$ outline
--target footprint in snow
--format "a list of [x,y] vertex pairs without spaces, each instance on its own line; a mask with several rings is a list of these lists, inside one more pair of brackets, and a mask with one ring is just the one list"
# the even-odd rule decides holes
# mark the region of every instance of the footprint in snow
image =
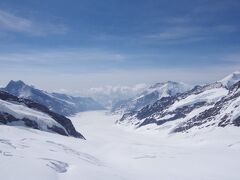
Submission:
[[152,159],[158,157],[154,155],[146,155],[142,156],[134,157],[134,159]]
[[52,159],[44,158],[40,158],[43,160],[48,161],[46,165],[52,169],[59,173],[63,173],[67,172],[67,169],[69,166],[67,163],[60,161]]
[[2,154],[4,156],[14,156],[9,152],[7,152],[0,150],[0,154]]
[[93,156],[89,155],[89,154],[77,151],[73,149],[62,144],[51,141],[46,141],[46,142],[51,144],[60,148],[67,153],[69,153],[76,156],[80,159],[94,165],[99,166],[103,166],[103,165],[98,159]]
[[15,147],[9,140],[5,139],[0,139],[0,143],[10,146],[12,148],[16,149],[16,145]]
[[232,144],[227,145],[229,146],[227,147],[232,147],[236,145],[239,145],[240,143],[240,141],[237,142]]

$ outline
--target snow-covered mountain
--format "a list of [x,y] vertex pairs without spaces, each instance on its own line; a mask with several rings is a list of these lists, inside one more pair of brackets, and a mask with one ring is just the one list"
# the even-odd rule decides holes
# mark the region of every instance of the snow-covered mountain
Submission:
[[58,114],[51,111],[46,107],[42,105],[32,101],[28,99],[20,98],[3,91],[0,91],[0,124],[4,124],[14,126],[26,126],[31,128],[49,132],[54,132],[63,135],[67,136],[71,136],[81,138],[85,138],[78,132],[77,132],[69,119],[63,116]]
[[[202,86],[197,86],[190,90],[180,94],[176,94],[175,96],[169,96],[163,97],[152,104],[147,105],[140,110],[136,111],[131,111],[123,115],[121,119],[116,122],[120,124],[131,125],[136,128],[159,129],[167,133],[176,132],[184,132],[189,131],[192,129],[198,129],[210,127],[221,127],[231,125],[239,126],[240,112],[239,114],[240,96],[240,76],[235,72],[222,80],[214,83]],[[235,82],[232,86],[229,85]]]
[[[100,179],[109,180],[130,180],[134,179],[143,180],[147,179],[158,180],[160,175],[162,179],[171,180],[175,179],[182,180],[200,180],[204,179],[223,180],[239,180],[238,168],[240,164],[240,133],[239,129],[240,123],[240,81],[228,87],[218,81],[214,83],[196,87],[181,93],[165,93],[161,98],[137,111],[130,111],[121,118],[121,114],[114,114],[107,111],[96,111],[82,112],[73,116],[68,119],[51,111],[46,107],[30,100],[14,96],[4,91],[0,91],[0,167],[1,171],[0,178],[6,180],[12,179],[37,180],[74,180],[80,178],[90,180]],[[72,138],[67,136],[84,138],[76,130],[82,132],[87,137],[87,141],[82,141],[77,138]],[[69,101],[70,96],[54,94],[55,97]],[[125,124],[127,128],[112,125],[119,119],[118,124]],[[22,126],[27,126],[35,129],[30,129]],[[195,166],[191,165],[194,160]],[[135,127],[132,131],[130,127]]]
[[50,109],[50,110],[63,115],[65,116],[69,116],[75,114],[79,112],[90,110],[97,110],[104,109],[101,105],[91,98],[87,97],[75,97],[63,94],[55,93],[49,93],[45,91],[37,89],[35,87],[27,85],[22,81],[10,81],[9,83],[3,90],[11,94],[12,94],[21,98],[26,98],[32,100],[36,102],[44,105]]
[[196,128],[200,129],[205,127],[214,126],[224,127],[229,125],[240,126],[240,81],[238,81],[238,82],[232,85],[229,90],[228,94],[216,103],[215,102],[214,106],[197,115],[182,123],[176,128],[175,127],[174,132],[185,131],[189,130],[193,127],[198,127]]
[[132,98],[128,100],[121,101],[115,104],[112,109],[113,112],[118,112],[116,111],[124,112],[137,111],[143,108],[144,106],[152,104],[156,101],[164,97],[169,97],[174,96],[180,93],[182,93],[190,89],[191,87],[192,86],[182,83],[170,81],[166,81],[168,82],[158,83],[157,83],[144,90],[144,91],[133,98]]
[[223,83],[222,84],[228,88],[232,86],[233,84],[237,83],[240,79],[240,71],[237,71],[227,76],[221,80],[217,82]]

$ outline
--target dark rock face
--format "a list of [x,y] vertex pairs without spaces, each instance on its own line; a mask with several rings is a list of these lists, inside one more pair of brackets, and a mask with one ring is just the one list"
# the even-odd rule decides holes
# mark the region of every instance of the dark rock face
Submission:
[[[59,134],[67,136],[71,136],[79,138],[86,139],[78,132],[77,132],[71,122],[71,120],[63,116],[51,111],[46,107],[45,106],[35,102],[28,99],[19,98],[6,92],[2,91],[0,91],[0,99],[6,101],[13,103],[25,105],[26,107],[39,111],[48,115],[57,122],[65,128],[63,129],[62,129],[56,126],[50,127],[47,128]],[[27,126],[35,129],[39,129],[39,128],[38,124],[34,121],[30,119],[22,118],[24,119],[18,119],[16,118],[12,115],[5,112],[0,112],[0,122],[4,124],[5,124],[17,121],[21,121]]]
[[141,110],[137,112],[137,118],[139,119],[143,119],[148,117],[152,115],[156,112],[158,112],[162,111],[167,108],[175,102],[175,97],[164,97],[154,103],[153,105],[148,105],[141,109]]
[[64,94],[54,93],[48,93],[30,86],[26,85],[24,82],[20,81],[10,81],[9,83],[3,90],[18,97],[29,99],[40,104],[42,104],[49,108],[51,110],[57,113],[62,115],[67,116],[73,115],[79,112],[90,110],[97,110],[104,109],[101,105],[91,98],[83,97],[78,97],[68,96]]

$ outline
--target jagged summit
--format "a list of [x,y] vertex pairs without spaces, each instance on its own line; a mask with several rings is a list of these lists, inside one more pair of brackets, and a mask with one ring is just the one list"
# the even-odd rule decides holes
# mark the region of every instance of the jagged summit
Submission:
[[157,83],[149,87],[149,89],[145,92],[146,94],[151,93],[154,91],[157,91],[159,94],[159,98],[163,97],[172,96],[176,95],[176,94],[184,92],[191,89],[191,86],[181,82],[167,81],[165,82]]
[[22,80],[15,80],[17,81],[11,80],[8,84],[7,86],[16,85],[17,85],[21,86],[26,85]]
[[232,87],[231,86],[239,81],[240,81],[240,71],[236,71],[234,72],[231,74],[230,74],[221,80],[219,82],[221,83],[228,88]]
[[186,92],[186,91],[191,89],[191,86],[180,82],[168,81],[164,82],[158,83],[152,85],[144,91],[138,95],[133,98],[116,105],[116,106],[113,107],[112,111],[116,111],[114,112],[121,111],[127,112],[131,111],[135,111],[139,110],[145,106],[148,105],[152,104],[158,100],[164,97],[169,97],[174,96],[180,93]]
[[4,89],[4,91],[8,92],[16,96],[26,98],[30,97],[32,95],[32,91],[34,91],[34,87],[32,86],[27,85],[26,83],[21,80],[16,80],[18,81],[11,80]]

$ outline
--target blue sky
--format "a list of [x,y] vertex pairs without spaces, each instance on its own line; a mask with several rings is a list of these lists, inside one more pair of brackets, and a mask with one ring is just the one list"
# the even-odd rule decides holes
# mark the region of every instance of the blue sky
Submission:
[[62,88],[77,89],[107,85],[127,85],[139,83],[151,83],[169,80],[182,81],[193,84],[202,83],[218,80],[227,74],[240,69],[240,1],[236,0],[145,0],[52,0],[46,1],[34,0],[1,0],[0,5],[0,69],[1,73],[0,84],[4,84],[11,79],[22,79],[29,83],[51,90]]

